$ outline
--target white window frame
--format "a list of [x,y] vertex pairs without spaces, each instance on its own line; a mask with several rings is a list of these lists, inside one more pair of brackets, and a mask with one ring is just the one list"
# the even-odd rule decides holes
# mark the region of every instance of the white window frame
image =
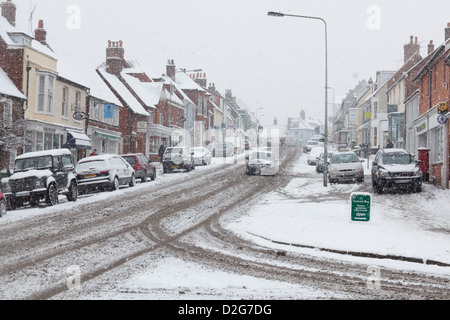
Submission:
[[442,126],[439,126],[431,130],[431,160],[432,164],[442,163],[443,162],[444,152],[443,130]]
[[68,118],[68,103],[69,93],[69,89],[67,86],[63,86],[62,91],[62,112],[61,114],[63,118]]
[[12,125],[12,121],[13,121],[12,117],[13,111],[13,105],[12,100],[7,99],[3,104],[3,124],[4,126],[8,126]]
[[38,71],[37,74],[37,82],[36,113],[47,114],[53,115],[54,93],[56,77],[53,73]]

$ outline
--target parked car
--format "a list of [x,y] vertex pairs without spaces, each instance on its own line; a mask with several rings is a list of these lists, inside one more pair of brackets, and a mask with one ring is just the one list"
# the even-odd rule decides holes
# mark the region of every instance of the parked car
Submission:
[[127,161],[131,165],[135,171],[135,178],[141,180],[141,182],[147,182],[147,178],[150,178],[152,181],[156,179],[156,168],[151,162],[145,155],[141,153],[135,154],[128,154],[120,156]]
[[171,147],[167,148],[163,157],[163,172],[166,173],[171,172],[176,169],[183,169],[188,172],[195,169],[194,154],[191,150],[186,147]]
[[6,215],[7,211],[7,200],[3,193],[1,189],[0,190],[0,217]]
[[214,158],[215,157],[232,157],[237,151],[232,143],[228,142],[226,143],[220,144],[216,144],[216,145],[212,152]]
[[32,206],[37,206],[40,202],[45,200],[46,204],[50,206],[56,205],[59,201],[59,195],[66,195],[68,201],[76,202],[78,195],[78,186],[75,174],[75,167],[72,161],[72,155],[69,149],[58,149],[56,150],[51,150],[27,153],[19,156],[15,159],[14,173],[11,177],[2,179],[2,190],[4,191],[9,207],[13,210],[23,206],[27,203]]
[[120,156],[111,154],[103,154],[105,155],[92,156],[79,161],[76,167],[76,171],[79,189],[82,194],[99,191],[111,191],[118,190],[123,185],[135,186],[136,181],[134,168]]
[[353,152],[340,152],[333,155],[329,164],[328,171],[328,178],[331,183],[345,181],[353,181],[364,182],[364,169],[362,165],[362,160]]
[[304,151],[305,153],[309,153],[312,149],[312,148],[317,147],[323,147],[323,142],[321,142],[317,140],[309,140],[305,146],[304,147]]
[[419,167],[420,161],[415,161],[413,155],[403,149],[383,149],[378,151],[372,164],[372,168],[371,172],[373,189],[378,193],[382,192],[386,189],[392,188],[412,190],[416,192],[422,192],[422,172]]
[[195,165],[210,165],[212,156],[210,151],[209,151],[207,147],[194,147],[196,148],[191,148],[190,151],[194,153],[194,161]]
[[[322,153],[317,157],[316,166],[316,172],[319,173],[323,173],[325,168],[325,160],[324,162],[325,155],[326,154]],[[327,152],[327,162],[329,162],[334,154],[333,152]]]
[[311,149],[307,158],[307,164],[309,165],[313,165],[315,166],[317,162],[317,158],[321,155],[320,154],[324,152],[324,147],[315,147]]
[[254,151],[250,156],[246,158],[246,171],[247,175],[269,175],[273,176],[278,173],[279,165],[279,160],[275,153],[268,151]]

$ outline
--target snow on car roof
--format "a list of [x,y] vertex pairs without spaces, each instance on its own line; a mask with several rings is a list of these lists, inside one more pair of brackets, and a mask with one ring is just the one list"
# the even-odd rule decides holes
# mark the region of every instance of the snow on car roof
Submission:
[[82,163],[96,161],[102,161],[107,160],[113,157],[114,157],[118,156],[114,154],[101,154],[103,155],[92,156],[82,159],[77,163]]
[[409,154],[409,152],[403,149],[393,148],[391,149],[383,149],[383,152],[388,153],[402,153]]
[[16,157],[16,161],[18,159],[24,159],[28,158],[44,156],[48,156],[71,155],[71,153],[69,149],[57,149],[53,150],[50,150],[34,152],[27,153]]

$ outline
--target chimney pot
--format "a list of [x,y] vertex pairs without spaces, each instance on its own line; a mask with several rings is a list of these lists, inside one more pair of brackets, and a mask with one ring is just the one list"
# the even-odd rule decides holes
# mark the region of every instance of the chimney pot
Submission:
[[447,23],[447,28],[445,28],[445,41],[449,40],[450,38],[450,22]]
[[38,28],[41,29],[43,29],[44,28],[44,24],[43,20],[39,20],[38,24]]

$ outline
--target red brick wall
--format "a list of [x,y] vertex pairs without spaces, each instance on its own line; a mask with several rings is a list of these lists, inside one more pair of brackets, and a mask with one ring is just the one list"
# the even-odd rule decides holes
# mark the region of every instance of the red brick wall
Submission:
[[23,49],[6,49],[6,44],[0,37],[0,67],[7,73],[9,77],[20,91],[22,91],[23,79],[24,76],[23,71],[23,59],[24,53]]

